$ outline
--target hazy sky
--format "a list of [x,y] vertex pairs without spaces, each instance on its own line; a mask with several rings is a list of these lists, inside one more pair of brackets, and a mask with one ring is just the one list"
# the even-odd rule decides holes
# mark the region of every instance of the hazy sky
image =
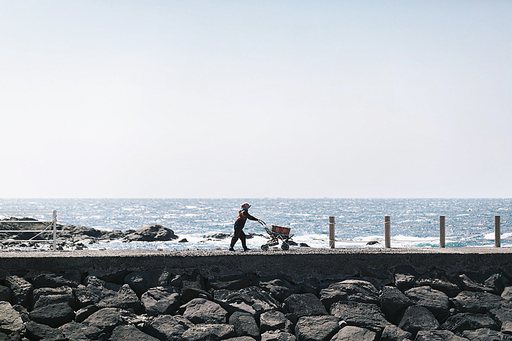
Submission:
[[512,1],[189,1],[21,1],[0,0],[0,197],[95,197],[214,197],[376,197],[512,197]]

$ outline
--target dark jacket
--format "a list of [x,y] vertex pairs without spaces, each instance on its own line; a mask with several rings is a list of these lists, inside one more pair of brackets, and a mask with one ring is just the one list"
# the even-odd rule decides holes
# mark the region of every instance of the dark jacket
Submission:
[[258,219],[248,213],[248,212],[249,211],[241,209],[243,210],[240,210],[237,218],[235,222],[234,227],[236,229],[238,228],[243,229],[247,220],[247,219],[257,221]]

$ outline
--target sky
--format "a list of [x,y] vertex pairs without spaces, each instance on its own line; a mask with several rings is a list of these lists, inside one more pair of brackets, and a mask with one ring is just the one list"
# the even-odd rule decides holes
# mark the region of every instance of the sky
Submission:
[[0,198],[268,198],[512,198],[512,1],[278,1],[153,1],[54,1],[0,1]]

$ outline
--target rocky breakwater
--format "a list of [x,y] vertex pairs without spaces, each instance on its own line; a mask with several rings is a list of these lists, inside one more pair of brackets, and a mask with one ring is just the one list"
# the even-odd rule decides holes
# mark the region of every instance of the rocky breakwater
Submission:
[[512,288],[509,276],[498,271],[487,273],[448,273],[433,269],[420,275],[410,266],[398,266],[391,270],[363,269],[355,274],[324,277],[307,276],[293,277],[277,274],[234,273],[215,267],[204,273],[191,269],[157,269],[148,271],[106,270],[70,271],[62,273],[0,272],[0,340],[22,341],[31,340],[166,340],[203,341],[227,340],[240,341],[316,341],[369,340],[376,341],[405,340],[512,340]]
[[[143,226],[136,230],[128,230],[124,231],[116,230],[102,230],[81,226],[57,224],[57,248],[60,250],[80,250],[87,249],[88,245],[95,244],[100,242],[107,243],[113,240],[121,240],[125,242],[145,241],[149,242],[168,241],[180,239],[171,229],[158,224],[152,224]],[[41,222],[32,218],[14,218],[10,218],[1,220],[0,230],[9,230],[9,232],[0,232],[1,247],[5,250],[15,249],[21,247],[33,247],[37,249],[42,249],[44,245],[36,241],[30,241],[30,239],[43,239],[52,240],[52,228],[51,223]],[[36,232],[30,232],[34,230],[46,230],[42,233]],[[25,223],[19,223],[20,220]]]

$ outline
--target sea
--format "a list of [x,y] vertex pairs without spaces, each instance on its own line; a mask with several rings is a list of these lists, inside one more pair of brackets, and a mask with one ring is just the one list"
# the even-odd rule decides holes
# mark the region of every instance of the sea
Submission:
[[[329,248],[329,217],[335,217],[335,246],[341,248],[375,248],[384,247],[384,218],[389,215],[391,224],[391,247],[402,248],[426,248],[439,247],[439,216],[445,216],[446,232],[446,247],[485,247],[494,246],[495,216],[500,216],[501,228],[501,247],[512,247],[512,199],[336,199],[332,198],[298,199],[283,198],[221,199],[0,199],[0,219],[12,217],[27,217],[51,221],[51,211],[56,210],[59,223],[105,230],[135,230],[147,224],[159,224],[172,229],[179,238],[169,242],[124,242],[120,240],[87,245],[88,249],[131,249],[180,250],[227,249],[230,239],[211,237],[220,234],[233,233],[233,224],[242,203],[248,201],[252,206],[249,211],[252,215],[265,221],[268,227],[275,225],[289,228],[298,247]],[[268,234],[258,222],[248,220],[244,232],[253,236],[247,240],[249,248],[258,249],[268,241]],[[239,241],[237,247],[242,248]]]

